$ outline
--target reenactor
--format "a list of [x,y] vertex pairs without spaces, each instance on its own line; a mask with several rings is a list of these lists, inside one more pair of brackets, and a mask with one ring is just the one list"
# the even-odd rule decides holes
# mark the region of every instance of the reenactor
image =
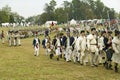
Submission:
[[9,46],[12,46],[12,31],[8,31],[8,40]]
[[56,41],[57,39],[55,46],[56,46],[56,50],[55,50],[57,58],[57,60],[58,62],[61,54],[62,54],[61,51],[61,46],[60,39],[60,35],[58,33],[56,36]]
[[91,28],[91,35],[90,33],[87,37],[87,45],[88,49],[90,52],[90,60],[91,66],[96,66],[97,67],[98,66],[97,61],[98,63],[98,47],[97,42],[96,29],[95,28]]
[[99,65],[103,64],[105,67],[106,55],[104,48],[105,48],[104,39],[106,36],[106,31],[101,31],[101,36],[99,36],[98,40],[99,52],[99,58],[98,56],[99,60]]
[[34,56],[38,56],[39,54],[40,41],[40,40],[37,35],[37,33],[35,37],[33,40],[34,53]]
[[85,35],[85,31],[83,30],[81,30],[81,31],[80,35],[81,33],[80,38],[80,64],[83,65],[87,65],[88,61],[88,54],[89,53],[85,52],[87,48],[86,44],[87,46],[87,39]]
[[112,63],[111,65],[112,60],[111,60],[114,50],[113,52],[112,45],[112,37],[113,39],[112,35],[112,31],[108,31],[107,35],[108,36],[104,37],[104,41],[105,47],[104,49],[106,53],[106,58],[105,67],[106,69],[110,69],[111,71],[112,67]]
[[5,37],[3,29],[1,35],[2,44],[4,44],[4,39]]
[[17,35],[17,42],[18,46],[21,46],[20,34],[19,30],[16,35]]
[[62,52],[64,56],[64,60],[66,60],[66,51],[67,43],[67,39],[66,35],[63,34],[62,37],[62,46],[61,44],[62,48]]
[[74,48],[74,52],[73,56],[74,64],[77,60],[77,62],[80,62],[80,40],[79,33],[77,31],[75,37],[74,36],[75,41],[74,44],[75,42]]
[[69,62],[71,61],[71,59],[74,47],[74,40],[75,40],[73,36],[70,36],[70,32],[67,32],[67,36],[66,49],[66,61]]
[[118,65],[120,62],[120,38],[119,40],[120,36],[120,32],[119,31],[115,31],[115,36],[112,41],[112,45],[114,52],[112,59],[114,63],[114,68],[115,72],[118,72]]

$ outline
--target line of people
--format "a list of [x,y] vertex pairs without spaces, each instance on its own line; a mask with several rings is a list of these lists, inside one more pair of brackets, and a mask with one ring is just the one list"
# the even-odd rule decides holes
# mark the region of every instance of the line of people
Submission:
[[8,45],[11,46],[21,46],[20,34],[19,31],[8,31],[7,35]]
[[61,60],[59,59],[63,57],[65,57],[64,58],[66,62],[70,62],[73,61],[74,63],[78,62],[82,65],[88,65],[90,61],[90,65],[93,66],[98,67],[98,65],[103,64],[103,66],[107,69],[112,70],[112,62],[114,62],[114,68],[115,72],[118,72],[118,63],[120,63],[120,49],[119,51],[120,43],[120,32],[116,30],[115,29],[115,34],[114,38],[112,35],[112,31],[96,31],[96,28],[91,28],[90,34],[86,34],[86,32],[85,30],[81,30],[80,35],[78,31],[74,31],[72,35],[68,29],[65,36],[63,33],[57,33],[55,37],[51,40],[52,39],[48,36],[46,36],[44,40],[43,39],[42,44],[45,49],[45,53],[46,55],[50,55],[50,59],[52,59],[55,54],[57,57],[57,61]]

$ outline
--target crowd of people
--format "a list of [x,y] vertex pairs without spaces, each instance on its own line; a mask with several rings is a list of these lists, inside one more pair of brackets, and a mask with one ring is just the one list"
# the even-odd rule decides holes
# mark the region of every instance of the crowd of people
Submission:
[[[80,30],[80,31],[76,29],[72,31],[71,32],[70,28],[66,28],[65,32],[60,32],[58,31],[54,37],[55,38],[51,38],[51,36],[49,36],[49,32],[47,29],[45,32],[45,37],[42,41],[42,45],[45,51],[45,55],[48,56],[49,54],[50,59],[53,59],[54,56],[58,62],[62,58],[67,62],[79,63],[82,65],[89,65],[93,67],[98,67],[99,65],[103,65],[106,69],[111,70],[113,70],[113,64],[111,63],[114,63],[114,71],[117,72],[118,72],[118,65],[120,62],[120,31],[116,30],[114,32],[106,29],[101,30],[101,31],[96,28],[90,28],[92,29],[88,31],[84,30]],[[19,31],[8,31],[7,35],[8,45],[11,46],[20,46],[21,44],[20,39],[20,35]],[[35,50],[34,55],[37,56],[39,55],[40,50],[40,42],[41,44],[39,37],[38,38],[38,34],[36,31],[36,36],[33,41],[33,46]],[[4,44],[4,40],[5,36],[4,32],[2,29],[1,35],[1,39],[3,44]]]
[[[89,65],[93,67],[98,67],[99,65],[103,65],[106,69],[111,70],[113,70],[112,63],[114,63],[114,71],[117,72],[118,72],[118,65],[120,62],[120,32],[118,30],[112,31],[108,31],[104,30],[100,31],[96,30],[96,28],[90,28],[92,29],[88,31],[84,30],[81,30],[80,32],[76,30],[71,32],[68,28],[65,33],[64,31],[63,33],[57,32],[53,39],[48,35],[50,34],[45,35],[45,37],[42,41],[42,45],[45,50],[45,55],[48,56],[49,54],[50,59],[54,59],[52,58],[55,57],[57,61],[58,61],[63,58],[66,62],[70,62],[79,63],[82,65]],[[40,39],[36,36],[34,40],[33,39],[33,44],[35,48],[35,54],[33,55],[37,56],[39,55],[39,51]],[[114,37],[113,35],[114,33]]]
[[9,46],[21,46],[20,34],[19,31],[8,31],[7,36],[8,40],[7,38]]
[[15,31],[11,30],[13,31],[8,31],[6,35],[6,39],[5,36],[5,34],[3,30],[2,31],[0,36],[1,38],[2,44],[6,43],[5,42],[5,38],[6,40],[7,38],[8,46],[21,46],[20,34],[19,31]]

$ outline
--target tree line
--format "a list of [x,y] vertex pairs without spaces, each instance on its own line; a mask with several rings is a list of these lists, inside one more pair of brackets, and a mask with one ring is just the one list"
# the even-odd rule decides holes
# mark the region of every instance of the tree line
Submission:
[[[57,4],[55,0],[51,0],[50,2],[45,4],[44,11],[43,13],[36,16],[32,16],[27,18],[25,21],[27,22],[31,22],[39,25],[43,24],[47,21],[49,21],[53,20],[58,21],[59,24],[64,23],[66,23],[72,19],[79,20],[97,19],[108,19],[108,14],[110,19],[114,19],[118,17],[120,18],[120,13],[116,13],[114,9],[115,8],[110,8],[106,6],[105,6],[103,2],[100,1],[102,0],[72,0],[71,2],[67,1],[63,1],[63,3],[61,7],[57,7],[56,9]],[[23,21],[21,20],[24,20],[24,17],[21,16],[15,12],[11,12],[11,8],[7,5],[1,9],[0,10],[0,23],[8,22],[11,23],[17,23],[15,22],[19,23]]]
[[11,10],[11,6],[10,8],[7,4],[6,6],[2,7],[2,9],[0,9],[0,24],[3,23],[7,23],[5,22],[12,23],[21,23],[24,18],[25,17],[20,16],[17,12],[12,12]]
[[39,20],[41,24],[45,23],[45,21],[50,20],[55,20],[59,22],[60,23],[65,23],[70,20],[72,19],[79,20],[97,19],[108,19],[108,14],[110,19],[115,19],[116,17],[116,13],[114,9],[112,8],[108,8],[110,7],[105,6],[103,2],[100,1],[102,0],[72,0],[71,2],[65,1],[63,2],[62,7],[55,8],[57,4],[56,4],[55,0],[51,0],[50,3],[46,3],[45,5],[44,14],[43,12],[40,16],[39,14]]

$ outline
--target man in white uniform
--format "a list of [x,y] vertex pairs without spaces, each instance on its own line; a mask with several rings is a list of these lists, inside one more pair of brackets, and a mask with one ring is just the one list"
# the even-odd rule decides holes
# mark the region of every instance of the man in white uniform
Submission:
[[67,33],[67,41],[66,54],[66,61],[69,62],[71,61],[71,59],[74,47],[74,40],[75,40],[73,36],[70,36],[70,33]]
[[104,64],[106,60],[105,61],[106,54],[104,50],[105,46],[104,41],[104,37],[106,36],[106,32],[105,31],[101,31],[101,36],[99,36],[98,40],[99,52],[99,58],[98,56],[99,60],[99,64]]
[[8,36],[7,34],[8,38],[8,43],[10,47],[12,44],[12,31],[8,31]]
[[87,37],[87,45],[88,49],[90,52],[90,60],[91,66],[96,66],[97,68],[98,55],[98,51],[97,42],[96,29],[94,28],[91,29],[91,35],[90,33]]
[[59,58],[61,54],[61,50],[60,52],[61,48],[60,40],[60,36],[61,35],[57,34],[56,39],[57,40],[55,46],[56,46],[56,50],[54,51],[56,51],[57,61],[59,61]]
[[78,33],[77,36],[75,38],[75,44],[74,48],[75,46],[74,53],[74,62],[77,62],[75,61],[80,62],[80,38]]
[[85,31],[83,30],[81,31],[80,42],[80,51],[81,49],[80,54],[81,54],[80,57],[80,61],[81,65],[86,65],[88,62],[88,53],[85,53],[87,42],[87,38],[85,36]]
[[112,45],[114,52],[113,57],[112,55],[112,59],[114,63],[114,68],[115,72],[118,72],[118,65],[120,62],[120,32],[119,31],[115,31],[115,36],[112,41]]
[[17,33],[17,42],[18,46],[21,46],[20,34],[19,30]]

